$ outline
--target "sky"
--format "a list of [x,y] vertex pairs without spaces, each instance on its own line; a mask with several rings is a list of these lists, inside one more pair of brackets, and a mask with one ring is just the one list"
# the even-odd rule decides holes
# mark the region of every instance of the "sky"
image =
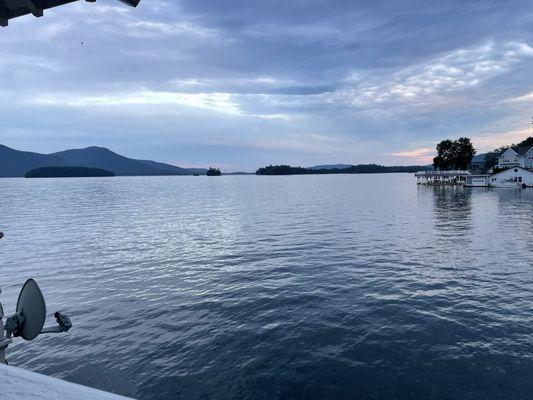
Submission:
[[417,165],[431,163],[436,143],[445,138],[471,137],[478,152],[515,143],[532,134],[533,96],[533,3],[529,0],[362,0],[142,0],[137,10],[114,0],[100,0],[95,3],[80,1],[45,12],[43,19],[27,16],[12,20],[8,28],[0,29],[0,143],[14,148],[46,153],[95,145],[107,147],[125,156],[166,162],[185,167],[219,166],[224,171],[253,171],[267,164],[286,164],[304,166],[335,163],[378,163],[386,165]]

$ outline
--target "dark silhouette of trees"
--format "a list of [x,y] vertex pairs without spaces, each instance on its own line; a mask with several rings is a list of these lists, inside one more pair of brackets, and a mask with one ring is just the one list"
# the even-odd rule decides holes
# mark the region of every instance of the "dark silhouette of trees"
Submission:
[[373,164],[355,165],[345,168],[318,169],[298,167],[292,167],[288,165],[270,165],[266,167],[260,168],[256,171],[256,175],[304,175],[335,174],[348,174],[383,173],[399,173],[406,172],[411,173],[426,169],[426,167],[420,166],[384,166]]
[[440,142],[437,146],[437,155],[434,159],[434,168],[438,170],[463,169],[461,170],[467,169],[473,157],[475,156],[476,152],[473,146],[470,138],[463,137],[453,141],[448,139],[447,139]]
[[59,178],[82,177],[112,177],[116,175],[113,172],[106,170],[98,168],[82,167],[41,167],[28,171],[25,175],[26,178]]
[[531,136],[521,142],[517,144],[517,147],[528,146],[533,146],[533,136]]
[[209,169],[206,173],[207,176],[221,176],[221,172],[220,169],[216,168],[209,168]]
[[288,165],[278,165],[274,166],[270,165],[266,167],[260,168],[256,171],[256,175],[293,175],[312,174],[316,173],[314,170],[306,168],[298,167],[292,167]]
[[472,159],[476,155],[476,151],[474,148],[470,138],[463,137],[458,139],[455,143],[456,150],[455,157],[455,166],[459,169],[466,170],[470,164]]
[[450,169],[454,165],[452,160],[454,159],[454,142],[448,139],[442,141],[438,144],[436,148],[437,152],[437,156],[434,159],[434,168],[437,170],[446,170]]

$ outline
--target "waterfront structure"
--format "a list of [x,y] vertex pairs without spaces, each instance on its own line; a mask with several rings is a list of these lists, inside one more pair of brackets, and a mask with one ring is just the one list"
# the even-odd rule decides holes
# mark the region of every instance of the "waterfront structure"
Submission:
[[482,153],[484,154],[479,154],[473,157],[472,161],[471,162],[471,169],[477,171],[482,171],[486,170],[487,163],[486,156],[487,158],[487,153]]
[[465,181],[464,186],[469,187],[485,187],[489,186],[490,174],[480,174],[478,175],[473,175],[467,176]]
[[494,174],[489,177],[488,186],[495,187],[533,187],[533,171],[520,167],[513,167]]
[[533,146],[523,146],[519,147],[511,147],[506,150],[499,156],[498,160],[497,169],[506,169],[515,167],[519,167],[529,169],[533,169]]
[[468,171],[422,171],[415,174],[417,180],[417,184],[422,185],[434,186],[457,185],[463,185],[467,187],[519,187],[517,188],[533,187],[533,170],[528,169],[516,166],[517,167],[505,169],[493,174],[473,174]]
[[468,171],[464,170],[453,170],[449,171],[421,171],[416,173],[415,176],[417,179],[417,184],[424,185],[433,185],[437,186],[444,185],[459,185],[463,184],[466,178],[472,174]]

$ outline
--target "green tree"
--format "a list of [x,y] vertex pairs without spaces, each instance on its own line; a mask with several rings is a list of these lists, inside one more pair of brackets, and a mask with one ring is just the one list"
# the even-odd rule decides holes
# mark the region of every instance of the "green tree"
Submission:
[[531,136],[521,142],[517,145],[518,147],[527,146],[533,146],[533,136]]
[[434,159],[434,168],[437,170],[447,170],[451,168],[453,164],[452,163],[453,158],[454,158],[453,154],[454,142],[448,139],[442,141],[438,144],[436,148],[437,152],[437,156]]
[[220,169],[216,168],[209,168],[209,169],[206,174],[208,176],[221,176],[221,172]]
[[454,142],[454,152],[453,165],[457,168],[462,170],[466,170],[470,164],[472,159],[476,155],[476,151],[474,148],[470,138],[462,137]]
[[436,146],[437,155],[434,159],[434,168],[438,170],[461,169],[467,169],[473,157],[475,156],[476,152],[472,144],[471,139],[464,137],[462,137],[454,141],[447,139],[442,141]]

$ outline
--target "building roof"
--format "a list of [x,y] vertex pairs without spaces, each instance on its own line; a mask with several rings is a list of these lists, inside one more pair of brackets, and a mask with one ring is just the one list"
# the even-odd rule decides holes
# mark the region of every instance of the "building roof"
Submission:
[[492,176],[495,176],[500,174],[507,173],[510,171],[516,170],[515,169],[524,171],[528,173],[533,174],[533,171],[529,169],[517,166],[515,166],[513,167],[504,169],[494,173]]
[[[533,146],[521,146],[519,147],[515,146],[510,148],[519,155],[524,155],[528,153]],[[499,156],[501,157],[509,148],[507,148],[501,152]]]
[[479,154],[473,157],[471,162],[474,163],[482,163],[486,161],[486,159],[487,153],[481,153],[483,154]]
[[[29,14],[33,14],[35,17],[39,17],[43,16],[43,12],[44,10],[74,2],[79,0],[0,0],[0,26],[7,26],[10,19]],[[140,0],[119,0],[126,4],[135,7],[139,4]],[[90,2],[94,0],[86,0]]]

